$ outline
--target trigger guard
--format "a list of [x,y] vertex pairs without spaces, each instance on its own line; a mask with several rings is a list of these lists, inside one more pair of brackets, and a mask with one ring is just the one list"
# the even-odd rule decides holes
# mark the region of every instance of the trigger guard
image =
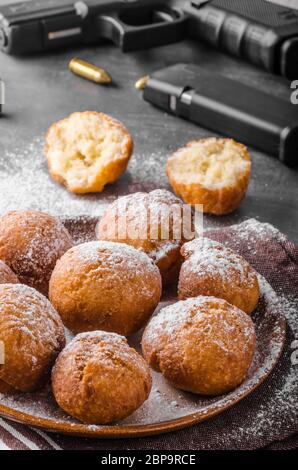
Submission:
[[123,52],[131,51],[164,45],[182,40],[185,36],[185,30],[187,22],[187,16],[181,10],[173,9],[172,11],[168,10],[164,10],[156,11],[160,16],[167,15],[164,21],[156,22],[149,24],[143,24],[137,25],[129,24],[117,15],[103,15],[98,17],[97,22],[97,27],[100,37],[110,40],[116,45],[120,47]]
[[100,37],[106,39],[110,40],[116,45],[122,48],[124,39],[125,32],[125,28],[121,21],[117,17],[111,16],[100,16],[97,21],[97,26],[100,33]]

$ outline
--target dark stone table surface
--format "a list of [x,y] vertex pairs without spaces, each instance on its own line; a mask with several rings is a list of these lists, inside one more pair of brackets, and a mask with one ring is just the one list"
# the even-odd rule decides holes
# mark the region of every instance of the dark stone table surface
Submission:
[[[113,45],[90,47],[80,47],[27,57],[17,58],[0,53],[0,76],[6,84],[6,102],[3,115],[0,119],[0,163],[2,158],[2,174],[0,164],[0,213],[13,206],[14,202],[1,187],[8,174],[7,167],[15,168],[13,158],[30,160],[30,142],[42,139],[49,125],[72,112],[82,110],[99,110],[112,115],[124,122],[135,138],[135,156],[138,167],[142,167],[149,158],[154,160],[154,153],[158,154],[157,168],[161,171],[160,186],[167,187],[164,171],[164,163],[170,152],[190,140],[212,134],[206,130],[166,114],[144,102],[134,87],[136,79],[159,68],[179,62],[192,62],[203,66],[210,71],[218,72],[290,101],[291,90],[289,82],[217,52],[206,46],[186,40],[181,43],[135,53],[123,54]],[[272,157],[251,149],[253,162],[252,177],[247,197],[237,212],[227,217],[205,217],[206,224],[224,225],[252,217],[271,223],[287,234],[291,240],[298,243],[298,170],[287,168]],[[105,67],[113,77],[113,86],[101,87],[72,75],[67,68],[68,61],[75,55]],[[128,183],[137,164],[133,164],[131,171],[117,184],[108,188],[106,194],[110,196],[132,191]],[[85,198],[82,204],[82,212],[87,213],[89,197],[91,207],[97,197],[99,201],[106,195],[93,196],[72,196],[78,198],[77,213],[80,213],[80,198]],[[56,194],[65,190],[49,180]],[[20,184],[16,184],[15,190],[17,193],[26,182],[20,178]],[[34,207],[38,207],[39,194],[37,190]],[[27,200],[29,207],[33,199],[31,193]],[[155,172],[154,185],[158,185],[158,176]],[[146,170],[139,173],[146,179]],[[3,158],[12,159],[4,165]],[[32,185],[33,193],[38,185]],[[47,210],[52,209],[50,200]],[[63,213],[61,205],[58,212]],[[35,177],[40,178],[37,170]],[[1,4],[9,2],[1,0]],[[23,156],[22,149],[26,149]]]

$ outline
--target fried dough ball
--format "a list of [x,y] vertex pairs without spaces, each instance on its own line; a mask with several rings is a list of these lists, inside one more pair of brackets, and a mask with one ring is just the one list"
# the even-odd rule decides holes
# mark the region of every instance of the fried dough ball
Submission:
[[16,390],[11,386],[4,382],[0,380],[0,393],[5,394],[9,394],[16,393]]
[[54,180],[65,185],[68,190],[75,193],[102,192],[106,184],[115,182],[126,169],[133,150],[133,139],[125,127],[118,121],[107,115],[102,113],[86,111],[73,113],[68,117],[52,125],[49,130],[46,139],[45,153],[48,163],[49,171]]
[[4,261],[16,274],[20,282],[35,288],[45,295],[48,293],[48,285],[51,274],[57,261],[67,250],[73,246],[73,242],[67,230],[61,222],[56,218],[48,214],[38,211],[27,210],[8,212],[0,218],[0,259]]
[[190,208],[186,209],[181,200],[168,191],[159,189],[147,193],[141,192],[122,197],[110,205],[97,226],[97,239],[115,241],[128,244],[147,253],[155,262],[160,271],[164,285],[177,282],[182,260],[180,250],[184,242],[191,240],[194,236],[193,218]]
[[251,166],[251,160],[249,152],[245,146],[230,139],[208,138],[190,142],[184,147],[176,151],[167,161],[167,175],[172,186],[176,194],[182,198],[185,202],[195,206],[197,210],[217,215],[227,214],[238,208],[246,193],[250,178]]
[[132,348],[128,344],[125,338],[113,333],[99,331],[88,333],[83,333],[76,336],[60,354],[52,371],[52,387],[55,398],[60,407],[72,416],[87,424],[107,424],[127,417],[143,404],[148,397],[151,389],[151,379],[149,367],[141,356]]
[[0,284],[10,283],[15,284],[19,283],[19,281],[17,277],[13,271],[2,261],[0,259]]
[[156,308],[161,296],[161,279],[159,271],[150,258],[144,253],[124,244],[100,241],[95,241],[76,246],[67,252],[57,263],[52,275],[50,282],[49,296],[53,304],[61,316],[65,325],[75,333],[96,330],[112,331],[127,336],[139,330],[147,321]]
[[204,395],[216,396],[233,390],[244,381],[252,361],[255,348],[255,331],[253,322],[249,316],[234,306],[221,299],[203,296],[178,302],[163,309],[150,321],[143,334],[142,343],[143,354],[150,366],[162,374],[173,386],[186,391]]
[[0,381],[2,385],[1,390],[5,385],[7,390],[13,389],[25,392],[33,391],[42,387],[49,376],[51,368],[57,356],[65,344],[65,337],[63,324],[58,314],[48,300],[44,296],[34,289],[20,284],[0,284],[0,341],[4,348],[4,364],[0,365]]
[[185,259],[181,268],[178,286],[178,295],[181,300],[191,297],[195,297],[201,295],[208,296],[212,296],[224,299],[250,315],[256,308],[259,298],[260,293],[258,280],[255,272],[248,262],[242,257],[227,247],[217,242],[205,237],[201,237],[185,244],[182,248],[181,253]]

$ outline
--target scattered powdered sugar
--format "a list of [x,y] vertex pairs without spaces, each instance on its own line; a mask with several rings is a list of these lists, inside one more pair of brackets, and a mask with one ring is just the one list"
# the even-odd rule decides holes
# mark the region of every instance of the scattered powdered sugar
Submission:
[[102,215],[108,203],[112,202],[117,196],[132,193],[138,191],[148,191],[160,187],[169,187],[165,172],[160,170],[165,167],[166,156],[161,152],[141,156],[135,152],[130,162],[126,174],[115,184],[106,187],[103,193],[81,195],[68,192],[65,187],[53,181],[48,171],[46,159],[44,155],[44,140],[38,136],[27,147],[17,148],[12,152],[7,151],[0,154],[0,180],[1,194],[6,195],[0,199],[0,213],[2,214],[10,210],[16,210],[33,209],[47,211],[53,215],[72,216],[78,216],[85,215],[98,216]]
[[[0,199],[0,213],[18,209],[34,209],[47,211],[53,214],[73,217],[86,214],[97,217],[102,215],[108,203],[114,201],[117,196],[140,191],[149,191],[156,188],[169,188],[165,170],[166,155],[162,151],[144,155],[134,154],[129,164],[128,171],[117,184],[106,188],[102,194],[86,195],[77,195],[69,193],[65,188],[52,180],[48,172],[46,159],[43,155],[43,139],[37,138],[25,148],[16,148],[14,152],[3,152],[0,156],[0,176],[1,194],[6,195]],[[223,397],[205,398],[188,394],[174,389],[158,374],[153,371],[153,387],[149,400],[135,413],[123,422],[129,425],[142,425],[161,422],[198,413],[203,417],[210,411],[215,412],[225,404],[231,404],[253,388],[277,361],[281,351],[282,326],[281,311],[285,313],[287,319],[290,341],[298,338],[298,299],[287,297],[280,291],[277,296],[266,282],[261,282],[261,298],[259,306],[253,317],[255,322],[258,337],[256,354],[247,379],[238,389]],[[242,405],[247,415],[243,423],[243,408],[240,416],[232,409],[226,420],[226,432],[214,432],[215,420],[208,421],[201,423],[200,432],[211,435],[210,446],[214,448],[216,439],[219,447],[234,447],[237,443],[246,446],[255,446],[261,436],[268,442],[280,438],[280,429],[293,429],[293,423],[297,422],[298,408],[298,376],[297,365],[291,364],[291,350],[289,345],[280,364],[266,383],[268,393],[266,399],[256,391]],[[44,417],[56,425],[66,423],[75,430],[78,422],[58,408],[52,396],[49,386],[40,391],[30,394],[0,395],[0,405],[7,408],[7,414],[11,408],[38,418]],[[276,229],[268,224],[261,224],[254,219],[235,227],[235,245],[244,243],[253,254],[256,249],[256,242],[261,238],[272,237],[282,243],[286,238]],[[87,218],[67,220],[67,226],[76,242],[83,242],[94,238],[94,220]],[[97,426],[86,426],[92,435],[101,429]],[[139,348],[140,334],[132,340]],[[223,225],[222,220],[212,219],[217,226]]]
[[[261,277],[260,281],[261,289],[261,301],[254,317],[257,335],[257,348],[253,363],[246,379],[242,385],[230,393],[219,397],[204,397],[194,395],[174,389],[164,380],[161,374],[152,371],[153,387],[149,399],[135,413],[118,424],[140,426],[156,423],[162,427],[163,423],[167,421],[187,416],[190,422],[199,415],[202,420],[207,413],[215,414],[225,406],[230,406],[239,400],[253,389],[272,368],[276,362],[280,354],[282,346],[283,329],[282,318],[280,312],[280,305],[276,296],[268,284]],[[65,414],[56,404],[49,388],[30,394],[0,395],[1,405],[8,408],[21,411],[35,417],[47,419],[59,429],[60,424],[68,424],[75,433],[79,423],[73,418]],[[93,435],[100,432],[101,426],[85,426],[86,433]],[[129,341],[140,351],[140,332]],[[170,301],[162,301],[160,307],[168,305]],[[173,298],[170,303],[174,302]]]
[[65,187],[54,182],[51,178],[48,171],[46,158],[43,154],[43,149],[44,143],[42,139],[36,137],[27,147],[20,149],[16,148],[13,152],[5,152],[0,155],[0,167],[1,193],[6,195],[0,200],[0,213],[4,213],[11,210],[16,210],[33,209],[47,211],[54,215],[67,215],[72,216],[85,214],[92,215],[101,215],[106,207],[106,201],[101,202],[96,194],[92,195],[78,195],[68,192]]
[[[224,436],[213,436],[217,439],[219,447],[230,446],[234,443],[244,443],[243,446],[257,447],[258,443],[263,438],[270,442],[282,439],[288,428],[289,435],[292,433],[293,425],[297,426],[298,406],[298,365],[291,362],[291,351],[287,350],[282,361],[277,367],[270,379],[266,384],[267,388],[266,400],[256,398],[251,405],[246,407],[246,417],[244,425],[239,425],[238,419],[233,424],[233,416],[228,433]],[[267,283],[263,283],[263,292],[268,303],[273,309],[278,308],[282,310],[286,318],[290,337],[298,339],[298,298],[287,296],[281,292],[277,295],[270,287]],[[271,356],[277,355],[280,351],[278,336],[279,338],[279,333],[274,327],[271,342]],[[264,328],[268,328],[265,323],[270,321],[272,310],[266,311]],[[262,365],[262,372],[268,373],[268,364],[267,361]],[[283,436],[280,435],[280,429],[283,429]]]
[[127,188],[127,194],[139,191],[150,191],[159,188],[169,189],[169,183],[166,174],[166,167],[167,155],[162,151],[156,151],[153,153],[142,155],[134,154],[129,164],[128,170],[130,175]]
[[[221,397],[207,398],[196,396],[173,389],[159,374],[153,372],[153,388],[149,398],[140,409],[119,424],[144,426],[148,424],[159,423],[161,427],[165,421],[171,420],[187,416],[190,422],[197,414],[203,419],[207,413],[216,413],[224,406],[230,406],[249,392],[270,372],[281,354],[284,327],[281,311],[286,315],[291,343],[298,335],[298,299],[284,295],[281,291],[276,295],[267,282],[260,278],[261,296],[259,305],[253,316],[257,334],[257,347],[252,366],[244,383],[233,392]],[[228,419],[220,416],[200,424],[200,432],[212,435],[209,448],[230,448],[242,446],[258,446],[261,438],[266,442],[279,439],[281,428],[285,434],[285,427],[292,433],[293,425],[297,423],[298,407],[298,382],[297,365],[291,364],[291,350],[289,345],[280,363],[265,384],[267,396],[265,401],[263,386],[261,394],[257,391],[242,403],[242,413],[236,413],[232,408],[228,414]],[[9,416],[9,409],[18,410],[37,419],[43,418],[58,429],[61,424],[68,424],[75,432],[79,423],[58,408],[51,393],[50,386],[32,394],[0,394],[0,405]],[[264,226],[253,219],[249,224],[250,229],[245,225],[234,227],[236,241],[239,235],[255,250],[255,243],[259,238],[254,232],[261,232],[264,239],[270,233],[279,240],[284,239],[271,225]],[[76,241],[84,242],[93,239],[96,220],[85,217],[65,220],[67,227]],[[85,430],[92,435],[100,433],[101,426],[85,426]],[[225,432],[214,433],[214,428],[219,422],[223,430],[221,419],[225,419]],[[130,340],[134,346],[139,349],[140,333]],[[165,306],[170,302],[162,301],[159,308]],[[169,299],[171,304],[175,301],[174,297]],[[243,422],[243,413],[245,413],[245,422]]]
[[245,242],[247,251],[248,250],[255,252],[256,243],[261,239],[265,240],[269,240],[273,239],[280,243],[286,242],[286,236],[280,232],[277,228],[268,223],[260,223],[257,219],[251,218],[240,224],[232,225],[231,227],[236,234],[235,241],[239,246]]

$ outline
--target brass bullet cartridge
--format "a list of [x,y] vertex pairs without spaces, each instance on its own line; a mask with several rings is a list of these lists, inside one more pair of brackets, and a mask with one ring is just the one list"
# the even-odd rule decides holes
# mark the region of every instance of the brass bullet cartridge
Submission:
[[150,78],[149,75],[145,75],[147,76],[142,77],[135,83],[135,87],[136,89],[141,91],[142,89],[143,91],[146,86],[146,85]]
[[90,81],[100,84],[108,84],[112,82],[111,76],[103,69],[85,61],[77,58],[73,58],[69,64],[69,68],[71,72]]

